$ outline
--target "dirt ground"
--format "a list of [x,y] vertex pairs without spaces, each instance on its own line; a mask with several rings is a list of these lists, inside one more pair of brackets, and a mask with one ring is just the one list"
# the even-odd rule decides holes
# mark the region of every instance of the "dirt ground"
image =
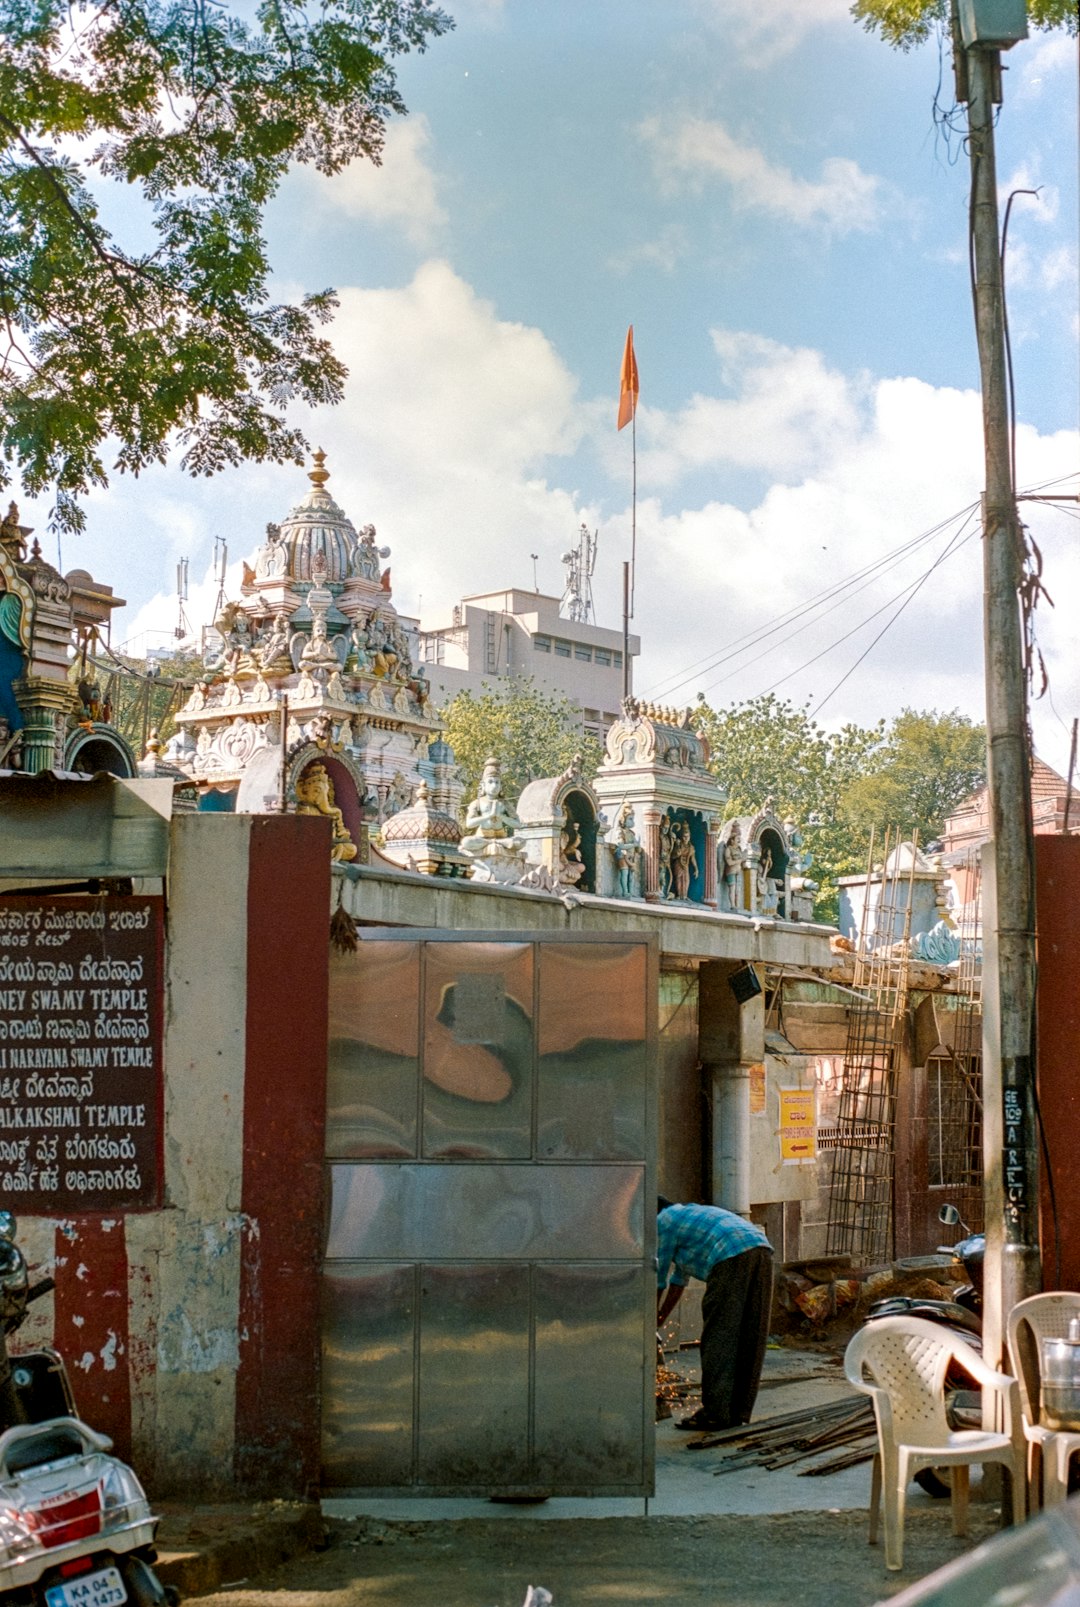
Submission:
[[972,1538],[966,1541],[951,1537],[947,1503],[933,1511],[910,1513],[906,1527],[905,1566],[900,1574],[886,1574],[882,1549],[868,1547],[866,1513],[805,1513],[792,1516],[576,1519],[548,1522],[526,1520],[389,1522],[368,1518],[330,1523],[330,1546],[320,1554],[305,1556],[261,1578],[227,1584],[205,1600],[219,1607],[504,1607],[522,1607],[529,1584],[543,1586],[553,1594],[553,1607],[595,1607],[613,1603],[657,1603],[667,1607],[872,1607],[997,1531],[992,1508],[972,1508]]

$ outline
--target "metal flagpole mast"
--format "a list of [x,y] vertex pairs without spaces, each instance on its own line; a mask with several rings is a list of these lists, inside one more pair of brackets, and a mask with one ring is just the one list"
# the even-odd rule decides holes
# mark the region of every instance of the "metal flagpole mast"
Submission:
[[636,404],[631,422],[632,432],[632,487],[631,566],[630,604],[629,608],[630,618],[634,617],[636,582]]
[[627,332],[620,377],[620,393],[617,429],[621,430],[627,422],[631,423],[632,435],[631,561],[624,564],[623,630],[623,699],[629,698],[630,692],[629,620],[633,613],[636,576],[636,411],[639,389],[636,359],[633,346],[633,326],[629,325]]

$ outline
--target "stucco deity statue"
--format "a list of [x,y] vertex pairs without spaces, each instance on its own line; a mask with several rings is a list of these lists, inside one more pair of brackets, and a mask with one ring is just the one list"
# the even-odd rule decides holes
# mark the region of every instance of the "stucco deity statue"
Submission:
[[207,669],[222,669],[233,676],[240,670],[254,671],[252,652],[254,641],[250,622],[238,603],[228,603],[214,624],[222,639],[222,646],[217,654],[208,654],[203,661]]
[[297,814],[322,815],[331,819],[333,830],[331,858],[336,861],[350,861],[356,857],[358,850],[345,823],[341,809],[337,807],[332,780],[325,766],[317,762],[306,768],[296,782]]
[[672,822],[669,816],[665,815],[660,822],[660,832],[658,872],[660,899],[665,900],[672,898],[672,849],[673,845]]
[[574,886],[584,876],[586,868],[581,851],[581,825],[571,816],[567,816],[566,823],[560,832],[560,857],[559,880]]
[[729,835],[722,849],[722,876],[728,909],[733,912],[742,909],[742,875],[744,858],[739,824],[735,822],[730,828]]
[[20,527],[18,506],[15,501],[10,501],[8,511],[0,523],[0,543],[17,562],[25,558],[26,543]]
[[777,880],[771,877],[772,861],[771,850],[765,849],[762,854],[757,871],[758,908],[760,913],[774,915],[778,912],[779,902],[779,890]]
[[280,660],[287,661],[289,657],[289,635],[287,614],[281,612],[272,619],[269,629],[259,645],[259,663],[265,669]]
[[485,763],[476,798],[471,801],[466,812],[466,832],[459,844],[461,851],[474,860],[474,879],[509,882],[519,880],[524,866],[524,840],[517,835],[522,823],[502,797],[501,765],[493,756]]
[[674,897],[681,900],[688,899],[691,878],[698,873],[698,863],[692,841],[689,822],[683,821],[681,825],[673,826],[671,856],[672,878]]
[[641,845],[633,827],[633,810],[631,804],[624,804],[620,810],[615,824],[606,840],[611,849],[617,874],[618,896],[625,898],[633,896],[634,877],[641,854]]
[[379,678],[392,678],[396,675],[398,664],[398,654],[395,647],[391,630],[386,621],[377,614],[373,614],[367,624],[366,637],[374,673]]
[[282,538],[280,526],[270,522],[266,527],[267,542],[259,551],[256,558],[255,575],[257,579],[274,579],[283,577],[286,573],[288,554]]

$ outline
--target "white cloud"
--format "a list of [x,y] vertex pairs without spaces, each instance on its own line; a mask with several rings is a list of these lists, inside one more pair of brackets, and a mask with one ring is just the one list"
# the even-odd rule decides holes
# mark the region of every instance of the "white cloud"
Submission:
[[728,330],[711,331],[722,383],[737,394],[731,397],[694,395],[685,407],[668,414],[643,411],[640,428],[643,482],[665,487],[676,483],[688,472],[711,466],[735,465],[787,478],[831,461],[859,429],[861,403],[858,384],[827,367],[820,353],[808,349],[794,350],[762,337]]
[[666,121],[654,116],[639,125],[639,134],[652,154],[654,168],[663,188],[676,193],[688,187],[699,189],[710,177],[726,184],[739,208],[766,212],[800,226],[822,226],[838,234],[876,229],[883,215],[886,188],[880,177],[865,173],[853,159],[833,156],[823,161],[819,180],[802,179],[786,168],[772,163],[760,148],[740,143],[720,121],[687,116]]
[[[395,601],[404,612],[414,612],[422,593],[425,615],[442,624],[461,594],[510,583],[531,584],[530,551],[541,553],[540,585],[561,591],[559,557],[583,517],[593,517],[571,491],[549,485],[543,476],[547,462],[575,449],[583,425],[576,408],[576,383],[540,330],[505,321],[442,261],[425,263],[408,286],[393,290],[343,289],[333,340],[351,375],[344,403],[303,421],[306,432],[327,451],[331,492],[356,525],[375,522],[381,543],[389,544]],[[302,471],[250,466],[197,489],[170,470],[174,497],[202,501],[197,518],[203,541],[189,540],[193,568],[216,531],[229,531],[230,552],[252,554],[267,519],[279,520],[307,489]],[[176,604],[168,578],[155,599],[125,630],[167,629],[175,624]],[[203,585],[188,607],[193,622],[208,622],[213,599]]]
[[[782,353],[765,351],[762,370],[743,372],[743,387],[765,414],[771,389],[782,414],[790,395],[792,361],[801,357],[806,411],[821,421],[848,414],[831,449],[818,454],[812,469],[773,483],[752,506],[737,507],[721,497],[694,508],[655,494],[648,473],[639,469],[637,621],[644,649],[637,685],[665,701],[691,701],[699,689],[721,704],[773,689],[796,700],[829,698],[821,716],[828,723],[851,719],[867,723],[910,706],[960,709],[977,719],[983,718],[982,571],[976,512],[951,523],[893,562],[902,547],[978,500],[983,470],[979,395],[942,388],[908,377],[847,383],[817,360],[821,399],[813,401],[814,354]],[[1024,507],[1045,558],[1047,587],[1057,607],[1039,609],[1038,626],[1058,710],[1080,707],[1080,672],[1075,655],[1075,618],[1080,605],[1080,562],[1068,517],[1029,503]],[[1021,483],[1042,482],[1074,467],[1080,448],[1076,431],[1046,437],[1021,426],[1018,443]],[[1032,707],[1037,745],[1051,763],[1063,764],[1061,728],[1047,701]],[[818,595],[885,558],[885,565],[821,611],[801,612]],[[603,529],[608,542],[626,541],[624,517]]]
[[1075,248],[1067,245],[1061,245],[1046,253],[1042,258],[1039,265],[1039,272],[1043,288],[1051,293],[1064,287],[1074,291],[1080,280],[1080,258]]
[[300,170],[324,207],[365,221],[400,227],[414,246],[429,247],[448,220],[439,198],[437,182],[429,162],[432,140],[430,125],[422,113],[388,124],[382,162],[377,166],[369,160],[357,159],[341,172],[328,177],[308,167]]
[[[822,717],[870,722],[905,706],[951,708],[982,718],[982,573],[978,533],[937,568],[901,613],[903,595],[938,559],[957,526],[948,526],[823,616],[792,618],[754,649],[671,685],[694,662],[728,653],[741,639],[893,552],[978,498],[983,470],[980,403],[976,393],[936,387],[918,378],[842,374],[817,353],[730,330],[713,332],[718,386],[670,413],[644,407],[639,415],[637,629],[645,647],[637,685],[672,702],[692,699],[699,687],[723,703],[772,687],[793,698],[822,697],[848,673]],[[530,552],[540,553],[540,586],[561,591],[559,558],[582,519],[601,531],[595,591],[601,623],[618,623],[622,559],[629,553],[628,442],[613,431],[611,398],[579,400],[575,379],[540,330],[503,319],[443,262],[433,261],[400,290],[345,289],[335,339],[352,372],[345,402],[306,428],[327,449],[331,491],[357,525],[371,521],[390,548],[395,602],[412,613],[422,592],[425,624],[446,624],[452,604],[467,592],[532,581]],[[173,469],[139,483],[120,482],[90,510],[98,551],[67,556],[140,599],[159,593],[117,636],[176,624],[173,566],[182,549],[205,578],[192,586],[188,612],[194,624],[208,622],[216,589],[208,566],[213,534],[227,533],[233,560],[258,546],[266,519],[280,519],[306,488],[301,470],[251,466],[206,484],[184,481]],[[1080,610],[1080,568],[1073,518],[1027,503],[1055,609],[1041,608],[1038,625],[1057,709],[1071,716],[1080,705],[1074,622]],[[1021,481],[1029,486],[1074,470],[1080,453],[1076,431],[1044,436],[1022,424],[1017,438]],[[608,463],[612,491],[607,509],[585,503],[575,490],[568,457],[580,448]],[[1068,743],[1046,700],[1032,708],[1038,747],[1060,769]],[[761,491],[736,504],[747,470],[763,481]],[[130,572],[139,553],[154,582],[134,586]],[[857,669],[856,659],[895,613],[896,621]]]
[[1003,216],[1011,194],[1013,198],[1010,225],[1019,221],[1020,217],[1046,225],[1054,223],[1059,214],[1060,194],[1057,186],[1040,182],[1037,174],[1029,163],[1022,163],[998,186],[999,206]]
[[652,266],[667,274],[672,274],[688,252],[688,239],[686,231],[681,225],[666,225],[654,238],[626,248],[608,258],[607,267],[613,273],[624,275],[637,265]]
[[746,65],[769,66],[780,57],[795,50],[807,35],[818,28],[840,24],[851,27],[850,0],[768,0],[763,5],[762,0],[699,0],[698,15],[711,30],[722,33],[725,40]]
[[1078,48],[1077,40],[1063,33],[1055,33],[1026,47],[1025,57],[1019,76],[1018,99],[1031,100],[1040,97],[1045,90],[1055,88],[1051,81],[1061,72],[1068,71],[1075,77]]

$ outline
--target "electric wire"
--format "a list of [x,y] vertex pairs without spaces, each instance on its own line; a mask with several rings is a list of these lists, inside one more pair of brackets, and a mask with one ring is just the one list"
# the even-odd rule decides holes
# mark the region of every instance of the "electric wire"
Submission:
[[[825,608],[820,611],[816,618],[809,619],[801,626],[797,630],[789,632],[785,637],[784,641],[785,645],[822,620],[828,615],[868,588],[874,581],[897,566],[905,557],[910,556],[910,552],[902,555],[893,562],[880,566],[877,575],[871,574],[859,585],[839,596]],[[726,675],[715,679],[704,686],[701,691],[707,691],[729,679],[736,674],[756,663],[774,651],[777,644],[773,644],[760,653],[733,669]],[[862,621],[860,625],[853,627],[856,631],[875,617],[879,609]],[[823,654],[818,654],[808,662],[814,662]],[[837,640],[841,641],[846,640],[850,632]],[[974,511],[973,507],[969,512],[969,518]],[[827,652],[831,650],[831,646],[822,651]],[[887,607],[889,602],[885,603],[882,607]],[[934,534],[941,533],[935,530]],[[768,687],[767,691],[773,689]],[[893,598],[888,601],[896,600]],[[900,593],[894,595],[903,595]]]
[[828,586],[805,601],[762,625],[744,633],[719,652],[707,654],[656,684],[649,694],[653,698],[669,696],[700,674],[707,673],[756,646],[787,626],[837,597],[842,601],[847,592],[865,579],[887,571],[940,533],[956,520],[970,515],[978,505],[972,503],[843,579]]
[[[923,575],[902,592],[897,594],[855,629],[859,630],[899,598],[904,597],[900,605],[867,647],[859,656],[848,670],[823,698],[810,704],[810,710],[819,714],[824,706],[856,670],[904,611],[936,569],[949,557],[977,535],[978,531],[969,531],[967,535],[963,535],[964,525],[952,538],[938,558]],[[841,641],[855,633],[850,631]],[[831,648],[816,656],[820,658]]]

